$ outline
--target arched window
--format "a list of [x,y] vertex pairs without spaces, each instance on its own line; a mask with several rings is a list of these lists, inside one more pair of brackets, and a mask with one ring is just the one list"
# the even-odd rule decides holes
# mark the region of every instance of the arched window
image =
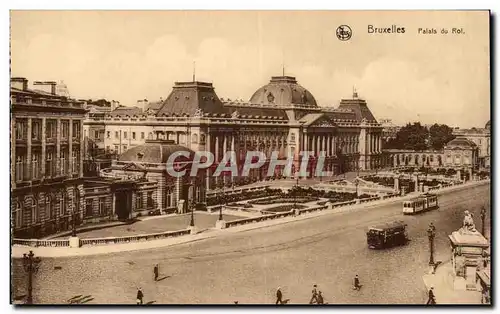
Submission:
[[38,208],[38,202],[36,198],[34,196],[31,201],[31,221],[33,224],[38,222],[39,221]]
[[50,195],[46,195],[45,198],[45,207],[46,213],[45,215],[46,219],[52,219],[52,199]]
[[192,139],[192,143],[198,143],[198,135],[197,134],[193,134]]
[[23,208],[22,203],[18,201],[17,203],[16,201],[16,207],[14,216],[15,222],[15,228],[19,228],[23,226],[24,221],[23,220]]

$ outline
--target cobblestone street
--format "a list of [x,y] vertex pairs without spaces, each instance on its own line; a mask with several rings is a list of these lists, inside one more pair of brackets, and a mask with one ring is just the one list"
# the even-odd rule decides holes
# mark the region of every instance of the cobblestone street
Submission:
[[[427,269],[428,253],[427,226],[432,221],[437,227],[436,250],[436,260],[449,261],[449,241],[446,235],[460,227],[464,209],[471,211],[478,217],[480,208],[488,200],[489,186],[481,186],[442,194],[440,198],[441,209],[416,216],[401,216],[401,204],[389,205],[340,213],[272,227],[244,232],[172,247],[108,255],[73,258],[43,259],[41,268],[34,281],[34,300],[39,303],[63,303],[75,296],[91,296],[89,303],[135,303],[136,288],[142,286],[146,302],[173,304],[198,303],[232,303],[237,300],[241,303],[273,303],[276,286],[281,286],[285,298],[290,298],[292,303],[308,303],[312,285],[317,284],[324,294],[327,303],[411,303],[422,304],[426,298],[425,287],[421,279]],[[365,230],[370,224],[402,218],[409,225],[408,230],[411,241],[409,245],[386,250],[369,250],[366,245]],[[14,288],[16,295],[24,294],[26,278],[18,260],[14,260],[13,270]],[[363,287],[361,291],[353,291],[351,287],[352,276],[359,274]],[[160,281],[154,283],[152,269],[155,263],[160,263]]]

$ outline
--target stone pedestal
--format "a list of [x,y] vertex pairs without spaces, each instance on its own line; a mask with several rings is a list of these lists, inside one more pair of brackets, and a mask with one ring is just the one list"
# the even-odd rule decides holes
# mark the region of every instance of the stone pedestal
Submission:
[[456,175],[456,179],[460,181],[461,181],[461,171],[459,170],[457,170]]
[[399,178],[395,178],[394,181],[394,189],[397,193],[398,192],[400,187],[399,186]]
[[475,232],[459,230],[454,232],[449,236],[452,252],[452,261],[454,277],[454,286],[459,290],[476,290],[476,272],[481,265],[483,260],[484,252],[489,246],[488,241],[479,232],[475,231]]
[[215,228],[218,229],[224,229],[226,226],[226,222],[223,220],[217,220],[216,223]]
[[192,235],[197,234],[199,231],[197,227],[195,226],[190,226],[188,227],[190,231],[191,236]]
[[75,237],[77,236],[73,237],[70,237],[69,240],[69,247],[72,248],[79,248],[80,246],[80,242],[79,237]]

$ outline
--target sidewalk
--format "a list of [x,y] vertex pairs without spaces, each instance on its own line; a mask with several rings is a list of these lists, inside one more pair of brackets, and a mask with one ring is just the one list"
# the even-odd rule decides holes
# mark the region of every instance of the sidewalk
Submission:
[[[287,217],[242,225],[226,229],[209,229],[194,235],[188,235],[174,238],[139,242],[112,245],[92,246],[86,246],[78,248],[58,247],[36,247],[12,246],[11,257],[20,257],[31,249],[37,256],[44,257],[65,257],[89,255],[108,254],[120,252],[164,247],[181,244],[208,239],[223,235],[239,232],[268,227],[308,219],[345,212],[345,211],[367,209],[383,205],[395,203],[414,198],[417,194],[412,193],[403,197],[386,199],[365,203],[335,208],[331,210],[325,210],[308,213],[293,217]],[[439,194],[450,191],[464,189],[473,186],[489,183],[491,181],[480,181],[467,183],[462,185],[449,187],[435,192]]]
[[431,286],[433,287],[437,305],[444,304],[481,304],[481,293],[478,291],[454,290],[453,285],[453,271],[451,262],[448,262],[438,267],[435,274],[427,274],[422,277],[428,292]]

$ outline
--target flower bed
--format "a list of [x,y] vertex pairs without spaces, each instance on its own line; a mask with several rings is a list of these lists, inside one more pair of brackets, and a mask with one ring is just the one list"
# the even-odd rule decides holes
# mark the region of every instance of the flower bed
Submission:
[[239,202],[245,200],[264,197],[269,196],[273,196],[280,195],[283,193],[281,189],[274,189],[269,188],[259,191],[245,191],[241,193],[237,194],[229,195],[219,195],[212,197],[207,198],[207,206],[211,206],[220,204],[229,203],[234,203]]
[[286,205],[282,205],[274,207],[264,210],[261,211],[261,213],[274,213],[287,212],[293,209],[303,209],[307,208],[307,207],[303,205],[288,204]]
[[279,197],[281,198],[267,199],[263,199],[259,200],[249,201],[250,204],[259,205],[266,205],[284,203],[305,203],[315,201],[319,200],[317,199],[319,198],[309,197],[296,197],[298,198],[292,197]]

